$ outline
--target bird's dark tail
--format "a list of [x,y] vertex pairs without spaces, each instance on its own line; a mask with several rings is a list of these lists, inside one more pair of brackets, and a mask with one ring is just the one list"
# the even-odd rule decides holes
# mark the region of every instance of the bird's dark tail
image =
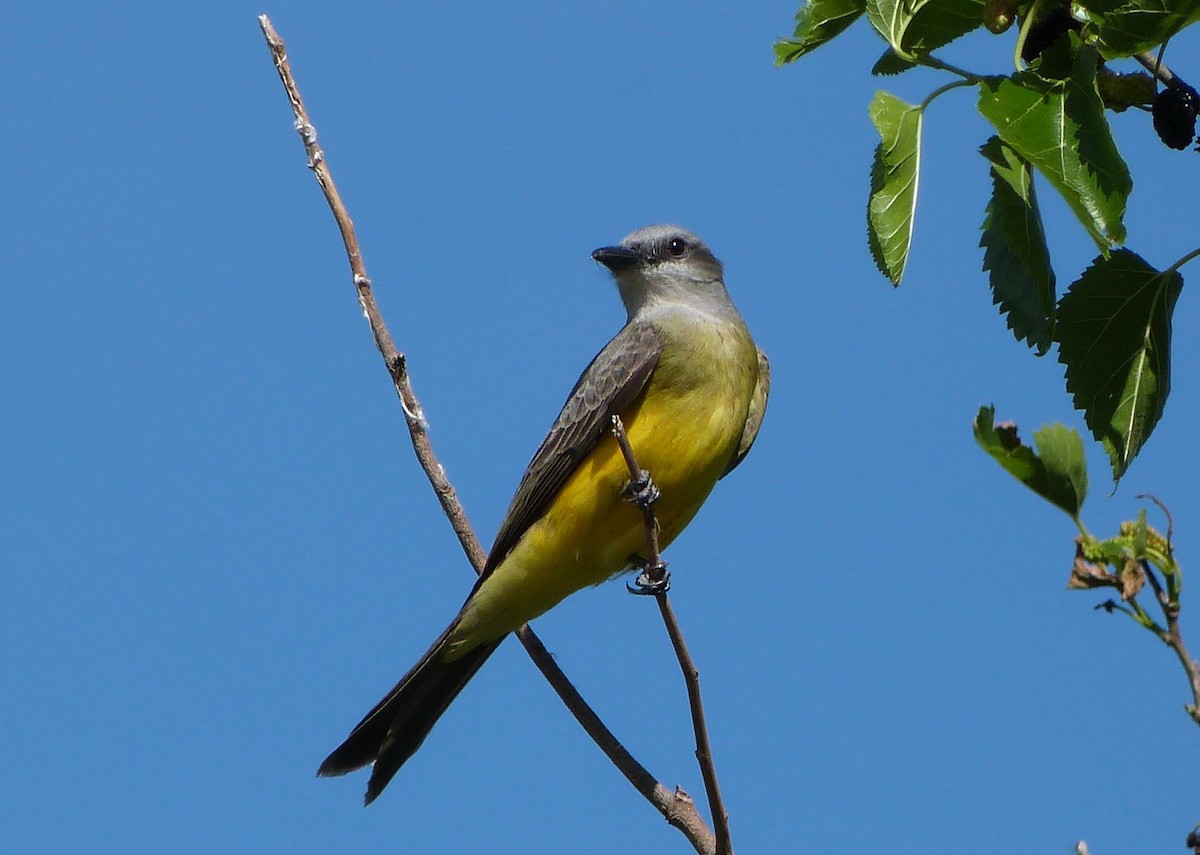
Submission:
[[454,627],[453,623],[399,682],[358,724],[343,743],[326,758],[317,772],[318,776],[335,776],[348,773],[373,762],[373,768],[365,798],[368,805],[380,794],[404,763],[414,754],[449,705],[504,639],[484,644],[449,662],[443,661],[444,647]]

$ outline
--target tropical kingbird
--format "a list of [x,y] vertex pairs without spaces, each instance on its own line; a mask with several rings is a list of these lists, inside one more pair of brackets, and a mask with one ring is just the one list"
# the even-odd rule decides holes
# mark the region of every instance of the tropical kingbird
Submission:
[[340,775],[374,763],[364,802],[371,803],[420,745],[448,706],[508,634],[582,588],[595,585],[645,563],[646,537],[642,513],[627,500],[630,473],[611,430],[611,416],[619,415],[639,465],[649,473],[661,493],[653,507],[664,549],[692,519],[718,480],[739,464],[755,441],[770,392],[768,363],[727,294],[721,264],[697,236],[677,226],[659,225],[637,230],[616,246],[597,248],[591,257],[612,271],[629,319],[583,372],[522,478],[478,580],[455,618],[419,661],[365,717],[319,767],[319,776]]

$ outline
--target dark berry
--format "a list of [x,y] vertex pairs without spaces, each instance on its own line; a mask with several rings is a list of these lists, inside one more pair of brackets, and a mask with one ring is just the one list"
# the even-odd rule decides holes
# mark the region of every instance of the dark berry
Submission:
[[1170,86],[1158,92],[1153,103],[1152,110],[1154,128],[1165,145],[1174,149],[1181,150],[1187,148],[1196,134],[1196,122],[1198,102],[1195,91],[1188,88]]

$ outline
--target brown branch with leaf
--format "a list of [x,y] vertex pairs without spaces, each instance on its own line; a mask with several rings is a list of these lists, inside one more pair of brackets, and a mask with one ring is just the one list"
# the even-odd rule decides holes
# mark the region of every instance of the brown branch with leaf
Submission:
[[[1192,694],[1192,703],[1185,708],[1190,717],[1200,726],[1200,664],[1190,656],[1179,626],[1181,571],[1175,557],[1172,542],[1174,524],[1169,510],[1157,497],[1140,493],[1137,498],[1150,500],[1164,513],[1168,524],[1166,537],[1147,524],[1145,512],[1141,512],[1137,520],[1123,523],[1118,537],[1105,541],[1098,541],[1085,533],[1076,540],[1076,554],[1068,584],[1071,589],[1115,588],[1119,591],[1121,602],[1110,599],[1096,606],[1100,610],[1123,613],[1154,634],[1176,654],[1186,674]],[[1162,625],[1136,599],[1148,583],[1162,614]]]
[[[404,354],[399,351],[378,309],[351,218],[334,182],[325,155],[294,78],[285,45],[266,15],[261,15],[259,23],[288,98],[307,157],[307,166],[312,170],[337,224],[346,252],[356,292],[375,341],[399,397],[414,452],[473,569],[479,574],[485,562],[484,552],[430,443],[426,418],[413,388]],[[577,721],[634,788],[703,855],[732,855],[727,818],[717,785],[699,694],[697,674],[683,641],[679,627],[663,589],[655,594],[687,683],[697,744],[696,755],[702,770],[717,831],[714,835],[698,812],[692,799],[683,790],[667,788],[632,756],[592,710],[529,626],[524,624],[515,633],[526,652]],[[657,529],[647,505],[648,532]],[[651,551],[657,556],[656,540],[651,540]],[[655,564],[662,566],[661,558],[655,558]]]
[[[1109,613],[1122,612],[1150,631],[1175,652],[1187,676],[1194,701],[1185,708],[1189,716],[1200,726],[1200,664],[1189,655],[1180,627],[1182,573],[1172,548],[1173,520],[1165,505],[1152,495],[1140,494],[1137,498],[1152,501],[1165,515],[1169,526],[1165,537],[1147,523],[1144,508],[1135,520],[1123,522],[1116,537],[1100,541],[1087,530],[1079,516],[1089,487],[1082,439],[1076,431],[1057,423],[1034,431],[1032,447],[1020,441],[1015,423],[994,423],[995,408],[988,406],[979,409],[974,422],[975,441],[1003,468],[1043,498],[1069,515],[1081,534],[1075,540],[1075,556],[1067,587],[1071,589],[1116,588],[1122,602],[1111,599],[1095,607]],[[1158,623],[1136,599],[1148,583],[1163,614],[1165,626]]]

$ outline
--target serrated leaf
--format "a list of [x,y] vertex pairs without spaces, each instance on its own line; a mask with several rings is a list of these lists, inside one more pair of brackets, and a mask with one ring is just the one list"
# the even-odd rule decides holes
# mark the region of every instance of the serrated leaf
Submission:
[[1146,442],[1160,418],[1169,393],[1172,314],[1183,283],[1177,271],[1159,271],[1131,250],[1119,249],[1107,258],[1099,257],[1068,290],[1058,306],[1055,337],[1059,344],[1059,360],[1066,368],[1066,385],[1093,435],[1104,444],[1112,464],[1114,481],[1119,480]]
[[1032,490],[1076,519],[1086,498],[1088,483],[1082,439],[1077,432],[1060,424],[1048,425],[1033,433],[1037,451],[1021,442],[1015,424],[994,425],[995,410],[993,406],[981,406],[975,419],[974,434],[977,444],[1011,474]]
[[1106,58],[1125,57],[1149,50],[1165,42],[1181,29],[1200,19],[1200,0],[1129,0],[1118,8],[1101,16],[1095,29],[1101,50]]
[[895,53],[892,49],[888,48],[875,63],[870,71],[873,76],[890,76],[899,74],[917,66],[914,62]]
[[985,0],[866,0],[866,13],[872,25],[897,53],[910,56],[931,51],[982,26]]
[[1027,342],[1041,356],[1047,352],[1052,338],[1056,295],[1054,274],[1051,264],[1030,164],[997,137],[992,137],[980,150],[990,162],[993,190],[983,225],[980,246],[985,249],[983,269],[988,272],[994,301],[1006,316],[1008,326],[1018,340]]
[[1064,80],[1046,80],[1030,70],[1008,77],[990,77],[982,83],[978,109],[996,129],[1001,139],[1037,168],[1065,200],[1103,251],[1126,238],[1122,220],[1132,182],[1126,165],[1114,143],[1095,81],[1097,57],[1096,50],[1073,39],[1078,50],[1071,74]]
[[1048,81],[1063,81],[1069,78],[1074,70],[1082,42],[1078,35],[1068,30],[1061,33],[1046,46],[1030,64],[1030,73]]
[[872,255],[879,269],[897,286],[901,281],[911,245],[919,180],[920,156],[920,140],[923,112],[920,107],[908,104],[890,93],[879,91],[869,107],[869,115],[882,139],[875,152],[871,173],[871,189],[868,208],[868,241]]
[[796,14],[796,27],[792,37],[779,39],[774,46],[777,66],[792,62],[809,53],[837,36],[852,24],[865,10],[866,0],[808,0]]

